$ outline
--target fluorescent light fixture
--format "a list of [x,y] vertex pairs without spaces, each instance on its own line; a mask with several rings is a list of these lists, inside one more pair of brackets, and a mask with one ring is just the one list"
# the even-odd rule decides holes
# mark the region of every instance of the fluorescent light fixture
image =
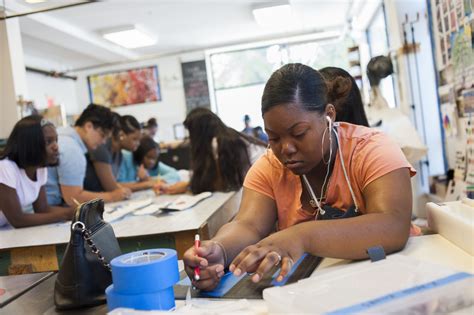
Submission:
[[126,26],[107,30],[102,32],[102,36],[106,39],[116,44],[129,49],[144,47],[149,46],[156,44],[157,40],[154,36],[149,33],[139,26],[133,25],[131,26]]
[[276,5],[267,7],[262,7],[253,9],[253,14],[256,21],[260,26],[265,27],[283,26],[293,22],[293,17],[292,10],[290,4],[280,4]]
[[42,3],[47,1],[45,0],[25,0],[26,3],[33,4]]

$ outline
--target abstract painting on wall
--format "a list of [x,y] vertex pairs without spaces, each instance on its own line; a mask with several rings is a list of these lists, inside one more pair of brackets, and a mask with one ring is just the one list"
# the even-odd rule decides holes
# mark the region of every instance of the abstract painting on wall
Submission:
[[103,105],[110,107],[117,107],[127,105],[161,101],[161,97],[157,66],[151,66],[142,68],[111,72],[88,76],[88,82],[90,98],[91,102],[96,104]]

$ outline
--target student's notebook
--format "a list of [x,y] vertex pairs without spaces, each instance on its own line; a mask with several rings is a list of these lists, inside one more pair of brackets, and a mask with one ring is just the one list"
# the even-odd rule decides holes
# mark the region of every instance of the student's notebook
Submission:
[[[293,266],[289,274],[280,283],[275,280],[279,273],[279,268],[275,267],[262,280],[257,283],[252,282],[251,275],[243,275],[240,277],[236,277],[230,272],[226,273],[217,287],[212,291],[202,291],[195,289],[191,289],[192,298],[217,298],[240,299],[262,299],[262,291],[268,287],[279,286],[296,282],[301,279],[309,277],[322,260],[320,257],[313,256],[305,253]],[[184,300],[186,297],[186,293],[191,283],[186,274],[182,272],[182,279],[174,288],[175,298]]]

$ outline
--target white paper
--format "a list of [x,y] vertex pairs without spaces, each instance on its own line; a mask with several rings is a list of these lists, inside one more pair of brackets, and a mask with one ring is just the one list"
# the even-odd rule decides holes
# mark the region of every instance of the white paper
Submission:
[[212,196],[212,192],[204,192],[197,195],[184,195],[178,198],[166,206],[161,208],[164,210],[178,211],[188,209],[194,206],[201,201]]
[[132,200],[120,203],[116,205],[104,205],[104,221],[111,222],[117,220],[133,212],[144,208],[152,204],[153,200],[151,198],[147,198],[142,200]]

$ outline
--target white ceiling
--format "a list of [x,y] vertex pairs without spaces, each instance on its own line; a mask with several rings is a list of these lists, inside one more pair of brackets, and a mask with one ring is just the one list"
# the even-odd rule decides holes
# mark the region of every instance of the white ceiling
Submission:
[[[223,0],[106,0],[48,12],[28,15],[19,18],[27,66],[47,68],[47,70],[68,71],[98,65],[182,52],[191,51],[249,42],[336,29],[343,29],[349,15],[353,14],[359,1],[345,0],[290,0],[294,13],[298,21],[294,26],[289,23],[280,29],[259,27],[253,19],[252,8],[272,1]],[[100,30],[129,24],[140,24],[159,38],[156,45],[138,49],[125,49],[107,41],[100,36]],[[51,1],[38,5],[28,5],[23,0],[2,0],[9,14],[20,13],[47,6],[77,2],[79,1]]]

